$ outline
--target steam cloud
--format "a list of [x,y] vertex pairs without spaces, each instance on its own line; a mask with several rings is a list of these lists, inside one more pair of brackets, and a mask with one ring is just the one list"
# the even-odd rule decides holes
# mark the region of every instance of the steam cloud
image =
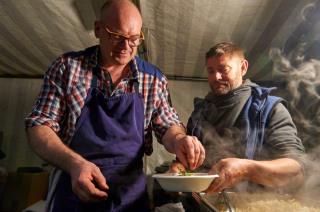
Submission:
[[306,57],[306,51],[312,51],[312,49],[307,49],[307,43],[300,43],[293,53],[289,54],[286,56],[277,48],[272,48],[269,53],[270,57],[273,62],[273,72],[276,76],[277,79],[283,79],[286,83],[286,91],[289,97],[288,100],[290,112],[299,132],[299,136],[302,140],[307,152],[307,160],[309,163],[307,173],[307,177],[304,188],[300,192],[300,197],[313,198],[320,196],[320,172],[318,169],[320,162],[320,139],[319,141],[320,130],[320,61],[316,56],[312,57]]

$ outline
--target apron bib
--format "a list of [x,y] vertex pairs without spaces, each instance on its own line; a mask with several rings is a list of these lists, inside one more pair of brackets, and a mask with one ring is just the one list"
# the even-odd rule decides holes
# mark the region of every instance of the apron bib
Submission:
[[148,204],[148,199],[146,189],[146,179],[143,170],[143,165],[144,123],[144,109],[142,96],[138,91],[138,81],[134,82],[135,93],[127,93],[119,96],[111,97],[105,97],[103,93],[97,88],[97,76],[94,74],[89,92],[77,123],[75,133],[70,144],[70,148],[98,166],[105,178],[109,187],[107,200],[95,203],[83,203],[72,191],[70,176],[66,173],[62,173],[57,185],[53,200],[53,211],[87,211],[91,212],[96,211],[149,211]]

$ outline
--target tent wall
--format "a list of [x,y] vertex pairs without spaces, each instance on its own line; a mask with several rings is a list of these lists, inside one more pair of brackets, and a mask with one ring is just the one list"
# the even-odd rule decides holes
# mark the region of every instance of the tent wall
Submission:
[[41,84],[41,80],[37,79],[0,78],[0,115],[1,119],[0,124],[0,129],[3,133],[2,149],[6,155],[6,159],[0,160],[2,166],[11,171],[15,170],[18,166],[37,166],[43,163],[36,157],[28,146],[24,130],[24,118],[30,111],[37,95]]

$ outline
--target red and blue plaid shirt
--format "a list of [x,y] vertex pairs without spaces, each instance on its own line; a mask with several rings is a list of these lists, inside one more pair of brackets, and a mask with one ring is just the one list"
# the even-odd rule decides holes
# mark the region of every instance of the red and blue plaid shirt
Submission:
[[[65,143],[69,143],[75,131],[76,122],[80,115],[86,99],[87,93],[91,85],[92,74],[93,69],[97,66],[100,50],[99,46],[94,46],[83,51],[67,53],[56,59],[49,68],[44,77],[44,82],[36,103],[25,121],[26,128],[39,125],[44,125],[53,129]],[[114,96],[129,92],[135,92],[134,86],[132,80],[138,80],[139,84],[139,92],[142,94],[144,102],[144,125],[146,130],[149,124],[154,131],[158,140],[160,140],[167,129],[174,124],[181,124],[175,109],[171,106],[169,92],[167,86],[167,80],[158,68],[136,57],[130,62],[130,75],[120,81],[114,89],[110,75],[107,71],[100,70],[100,74],[98,74],[98,87],[108,96]]]

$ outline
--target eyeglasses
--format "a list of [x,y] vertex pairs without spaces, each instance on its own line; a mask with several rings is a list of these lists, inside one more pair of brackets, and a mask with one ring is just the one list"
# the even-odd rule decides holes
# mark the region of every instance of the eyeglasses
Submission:
[[119,33],[113,32],[111,31],[107,28],[105,28],[109,36],[109,38],[114,44],[118,44],[124,42],[122,41],[128,40],[128,43],[130,47],[135,47],[140,45],[144,39],[144,35],[142,31],[141,31],[140,35],[126,36]]

